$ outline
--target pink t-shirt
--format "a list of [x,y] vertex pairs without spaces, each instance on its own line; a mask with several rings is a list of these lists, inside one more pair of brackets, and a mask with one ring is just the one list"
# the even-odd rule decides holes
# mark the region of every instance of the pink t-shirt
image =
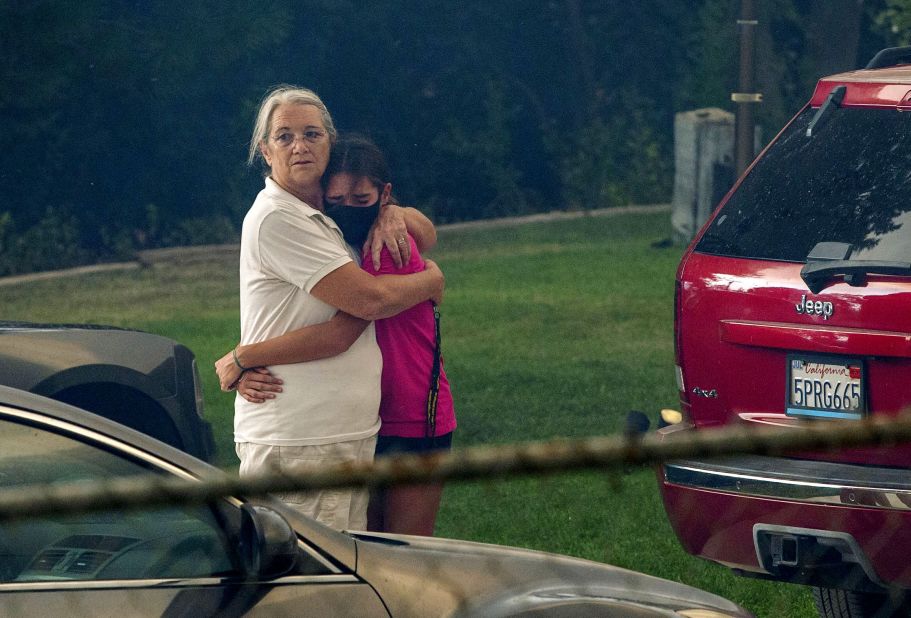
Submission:
[[[436,342],[435,322],[432,303],[427,300],[395,316],[375,321],[376,339],[382,354],[381,402],[379,414],[381,419],[380,435],[414,438],[424,437],[426,433],[427,400],[429,395]],[[370,274],[409,274],[424,271],[424,263],[413,238],[409,235],[408,239],[411,247],[411,259],[402,269],[397,269],[387,249],[382,249],[380,270],[376,270],[369,255],[362,260],[362,267]],[[441,363],[436,415],[435,437],[454,431],[456,423],[450,387]]]

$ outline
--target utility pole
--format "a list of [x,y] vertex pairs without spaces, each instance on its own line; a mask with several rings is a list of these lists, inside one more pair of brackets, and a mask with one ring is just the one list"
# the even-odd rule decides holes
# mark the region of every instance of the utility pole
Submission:
[[762,101],[762,94],[754,92],[754,63],[755,33],[758,22],[755,17],[753,0],[740,0],[741,15],[737,22],[740,40],[739,92],[731,93],[731,100],[737,104],[735,119],[735,158],[736,172],[739,177],[754,159],[754,127],[753,106]]

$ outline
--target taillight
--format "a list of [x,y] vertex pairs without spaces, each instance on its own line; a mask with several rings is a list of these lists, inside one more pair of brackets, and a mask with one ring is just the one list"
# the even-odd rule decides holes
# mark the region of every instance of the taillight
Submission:
[[687,404],[688,400],[683,372],[682,320],[682,283],[680,279],[675,279],[674,306],[674,343],[675,365],[675,376],[677,387],[680,393],[681,403]]
[[683,378],[682,368],[679,364],[675,364],[675,375],[676,385],[678,389],[681,393],[685,392],[685,386]]
[[678,370],[682,367],[681,325],[681,293],[682,285],[680,279],[675,279],[674,304],[674,350],[675,360]]

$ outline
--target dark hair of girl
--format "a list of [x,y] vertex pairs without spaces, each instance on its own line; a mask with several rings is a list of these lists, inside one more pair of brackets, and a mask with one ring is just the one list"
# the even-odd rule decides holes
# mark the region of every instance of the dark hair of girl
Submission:
[[381,188],[390,181],[389,169],[382,152],[371,140],[359,134],[347,133],[339,136],[331,148],[330,158],[322,178],[323,188],[327,185],[329,178],[338,173],[346,173],[356,178],[367,177],[377,188]]

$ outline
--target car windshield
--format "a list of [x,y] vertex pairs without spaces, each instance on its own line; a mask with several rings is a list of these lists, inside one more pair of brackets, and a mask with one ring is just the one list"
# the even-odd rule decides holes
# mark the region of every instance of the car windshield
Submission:
[[696,251],[718,255],[805,263],[808,254],[818,242],[846,243],[851,246],[850,260],[911,261],[911,118],[911,114],[898,112],[894,109],[838,108],[814,128],[812,137],[807,137],[806,130],[818,110],[807,107],[790,125],[772,148],[758,162],[712,223],[696,247]]

